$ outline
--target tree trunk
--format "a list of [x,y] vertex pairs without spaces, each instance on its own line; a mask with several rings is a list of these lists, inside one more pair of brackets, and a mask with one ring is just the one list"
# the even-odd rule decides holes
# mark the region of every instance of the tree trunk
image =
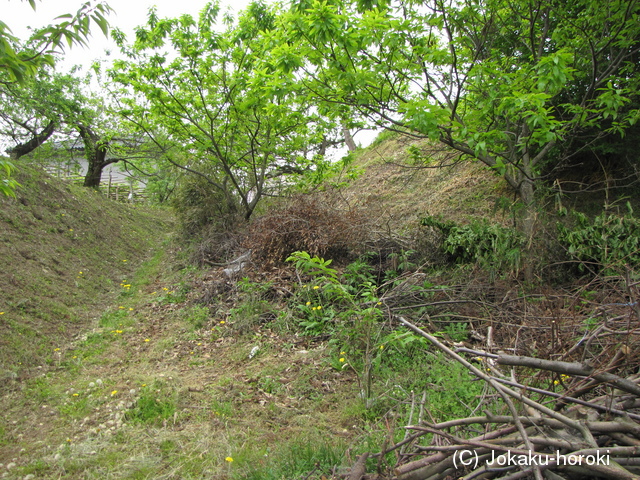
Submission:
[[343,131],[344,139],[349,151],[351,152],[356,150],[356,145],[352,136],[349,128],[347,128],[343,123]]
[[108,142],[104,141],[89,127],[82,125],[78,125],[77,129],[84,143],[86,159],[88,163],[88,167],[83,185],[86,187],[97,188],[100,186],[102,172],[105,167],[115,161],[108,161],[106,157],[108,149]]
[[100,186],[102,172],[106,164],[98,159],[91,159],[87,156],[88,164],[88,169],[84,181],[83,186],[87,187],[96,188]]
[[534,266],[534,261],[533,240],[535,232],[536,216],[536,207],[534,187],[532,181],[525,178],[517,191],[523,203],[523,209],[521,217],[521,224],[520,229],[525,238],[525,244],[523,254],[523,270],[526,282],[533,280]]
[[10,160],[16,160],[25,155],[33,151],[41,145],[54,133],[55,123],[52,119],[41,132],[36,134],[28,141],[17,145],[7,151],[10,155]]

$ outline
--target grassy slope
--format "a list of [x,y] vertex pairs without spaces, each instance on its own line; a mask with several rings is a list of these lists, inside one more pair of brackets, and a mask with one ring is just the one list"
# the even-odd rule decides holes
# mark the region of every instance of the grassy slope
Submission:
[[[400,402],[425,393],[425,408],[433,418],[452,418],[467,415],[466,405],[475,402],[483,386],[418,344],[399,348],[393,341],[375,336],[372,343],[378,361],[373,372],[374,405],[366,410],[361,397],[362,366],[356,358],[362,335],[354,330],[329,341],[300,336],[300,306],[288,293],[296,290],[286,271],[264,276],[251,271],[254,282],[233,283],[218,269],[203,271],[176,266],[176,253],[165,241],[168,229],[163,214],[109,202],[93,192],[56,182],[43,174],[25,169],[18,200],[1,199],[0,222],[0,289],[0,359],[1,363],[0,477],[48,479],[237,479],[330,478],[333,465],[352,465],[357,453],[379,451],[385,441],[400,441],[412,402]],[[394,137],[357,153],[355,164],[366,172],[336,194],[352,205],[363,205],[379,227],[400,235],[411,231],[419,217],[430,213],[460,222],[482,217],[506,221],[493,211],[497,198],[509,195],[502,182],[478,165],[464,163],[443,171],[401,167],[408,146],[427,146]],[[322,287],[307,290],[322,299]],[[371,459],[370,472],[379,460]]]
[[[356,453],[373,449],[391,434],[389,419],[406,415],[407,405],[392,406],[391,397],[417,389],[450,369],[423,362],[417,368],[405,351],[383,350],[390,360],[377,368],[375,389],[381,400],[380,406],[365,412],[358,382],[358,366],[348,368],[350,346],[314,342],[299,336],[276,290],[268,292],[260,284],[247,285],[240,305],[222,304],[223,297],[237,289],[217,270],[205,272],[174,268],[173,252],[158,247],[166,232],[155,217],[104,200],[95,193],[58,184],[38,173],[33,182],[26,182],[19,201],[4,200],[2,235],[9,241],[2,244],[7,274],[3,280],[2,330],[5,384],[0,407],[6,413],[0,423],[0,464],[15,463],[9,478],[116,479],[136,478],[278,479],[299,477],[319,467],[316,479],[332,465],[350,465]],[[398,139],[364,151],[357,162],[369,170],[342,193],[375,208],[384,224],[400,230],[423,213],[468,212],[469,217],[491,208],[469,199],[464,187],[481,184],[488,191],[495,191],[493,177],[471,166],[451,173],[455,187],[431,170],[405,171],[380,159],[398,159]],[[457,375],[451,375],[452,383],[433,395],[432,409],[439,409],[439,396],[451,391],[448,406],[454,405],[460,388],[469,390]],[[276,321],[264,324],[260,311]],[[203,296],[209,299],[209,309],[198,302]],[[254,359],[248,357],[255,346],[260,348]],[[391,417],[380,417],[389,408],[393,409]],[[464,169],[470,167],[474,177],[470,179]],[[434,188],[434,197],[425,197]]]
[[[80,335],[94,328],[107,305],[112,304],[138,267],[166,238],[170,218],[165,211],[130,206],[109,201],[96,192],[53,179],[41,170],[22,165],[16,178],[22,185],[17,192],[17,198],[0,198],[0,387],[2,394],[0,405],[4,413],[0,428],[0,463],[7,463],[14,457],[19,444],[17,435],[25,435],[29,425],[22,422],[24,416],[40,408],[49,395],[41,394],[36,401],[26,399],[33,394],[32,386],[38,384],[44,387],[42,377],[60,366],[66,351]],[[33,426],[31,440],[45,433],[39,424],[50,426],[49,419],[42,419]]]
[[[116,204],[94,192],[55,180],[40,171],[24,167],[17,179],[23,184],[16,199],[3,199],[0,221],[1,320],[0,327],[2,384],[0,434],[0,476],[47,478],[225,478],[233,472],[225,458],[233,454],[235,475],[248,476],[254,465],[270,463],[270,452],[281,451],[290,464],[312,461],[310,465],[292,468],[313,469],[313,460],[323,456],[337,464],[353,425],[358,422],[358,403],[339,392],[353,389],[352,375],[338,375],[326,365],[326,345],[307,345],[295,336],[286,341],[267,330],[237,338],[232,329],[224,326],[228,311],[214,315],[192,303],[186,293],[199,273],[189,269],[175,272],[173,252],[167,253],[167,213]],[[258,355],[250,362],[247,355],[255,345],[261,346]],[[301,461],[296,458],[298,450],[311,447]]]
[[[473,219],[498,217],[497,221],[504,220],[501,215],[496,215],[496,203],[499,198],[512,196],[503,181],[493,173],[478,163],[467,161],[456,163],[457,155],[445,154],[430,147],[429,142],[408,137],[392,136],[357,153],[354,165],[365,172],[348,185],[341,194],[351,202],[366,206],[378,215],[380,225],[386,225],[399,232],[417,223],[420,218],[429,215],[442,215],[457,222],[466,223]],[[414,165],[408,160],[410,148],[418,149],[426,157],[433,158],[432,167],[445,164],[445,168],[422,168],[424,163]]]
[[0,375],[19,375],[35,366],[52,362],[54,348],[91,324],[99,314],[100,307],[147,256],[150,249],[165,238],[166,220],[160,218],[160,212],[147,211],[108,201],[97,192],[61,182],[36,169],[24,166],[17,178],[23,186],[17,192],[17,199],[2,198],[0,212],[0,289],[2,293],[0,300],[1,321],[0,326]]

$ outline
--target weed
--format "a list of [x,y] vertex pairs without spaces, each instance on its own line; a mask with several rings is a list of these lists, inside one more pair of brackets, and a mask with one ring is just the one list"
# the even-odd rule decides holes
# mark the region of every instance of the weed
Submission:
[[183,310],[185,319],[191,326],[195,330],[199,330],[205,327],[209,319],[210,313],[208,307],[197,305],[195,305]]
[[60,413],[66,416],[73,418],[81,418],[86,416],[91,410],[90,400],[86,394],[77,393],[76,396],[72,396],[69,400],[59,407]]
[[456,342],[461,342],[468,339],[469,334],[468,329],[468,323],[453,322],[448,324],[444,327],[443,332],[451,341]]
[[243,450],[234,455],[234,463],[239,463],[240,469],[232,472],[232,479],[259,480],[276,480],[298,478],[313,472],[323,473],[330,475],[333,467],[340,464],[344,453],[345,446],[342,442],[333,440],[329,441],[319,439],[313,442],[308,439],[296,438],[280,445],[276,451],[265,450],[261,451],[251,450]]
[[9,439],[5,428],[4,425],[0,425],[0,446],[3,446],[8,444],[9,443]]
[[247,278],[242,278],[237,285],[240,293],[238,303],[236,307],[231,309],[229,319],[233,325],[235,330],[243,333],[248,331],[262,323],[266,318],[275,317],[274,308],[266,298],[272,287],[272,283],[268,282],[258,283],[252,282]]
[[167,287],[163,287],[162,291],[163,292],[156,297],[156,301],[161,304],[176,304],[181,303],[185,301],[185,294],[176,294],[175,290],[171,290]]
[[430,216],[421,220],[422,225],[432,227],[442,232],[444,238],[442,248],[455,261],[459,263],[475,263],[489,272],[492,276],[502,273],[518,272],[521,265],[521,252],[523,245],[523,238],[516,230],[480,221],[474,221],[467,225],[457,225],[453,222],[443,220],[437,217]]
[[209,404],[209,410],[215,415],[224,418],[228,418],[233,417],[235,409],[232,402],[228,401],[221,401],[216,399],[212,399]]
[[385,271],[384,280],[385,282],[389,282],[398,277],[403,273],[408,272],[417,268],[417,265],[411,260],[415,253],[413,250],[403,250],[400,252],[394,252],[389,255],[389,259],[394,267]]
[[101,317],[99,321],[98,325],[106,329],[119,329],[125,326],[131,325],[133,321],[125,307],[121,306],[117,309],[113,310],[107,310]]
[[128,410],[125,417],[128,421],[143,423],[158,423],[159,421],[166,420],[173,417],[176,412],[177,404],[177,400],[174,395],[170,394],[164,392],[159,384],[156,383],[152,386],[143,387],[140,391],[139,396],[133,407]]
[[54,397],[54,391],[50,384],[49,378],[45,377],[38,377],[29,383],[27,390],[27,395],[32,398],[39,403],[45,403],[51,400],[52,397]]
[[283,385],[271,376],[264,376],[259,379],[258,383],[258,387],[265,392],[269,394],[275,395],[279,393],[283,390]]
[[369,264],[370,254],[366,254],[361,256],[355,261],[349,264],[345,269],[343,281],[349,288],[352,293],[356,293],[362,284],[368,282],[373,283],[377,280],[374,274],[374,268]]
[[160,443],[158,448],[163,456],[166,457],[171,455],[179,451],[180,449],[176,442],[170,439],[163,439]]
[[[382,330],[380,305],[376,293],[376,286],[371,282],[366,281],[360,285],[358,290],[344,284],[339,280],[337,270],[330,267],[331,261],[316,257],[312,257],[306,252],[294,252],[287,260],[295,263],[296,269],[310,279],[310,283],[301,285],[301,296],[304,303],[298,303],[297,308],[307,317],[299,323],[310,333],[332,330],[338,335],[335,339],[343,343],[345,352],[350,353],[353,361],[348,365],[358,372],[361,396],[367,404],[372,400],[372,391],[373,373],[379,364],[382,352],[379,341]],[[355,278],[354,271],[351,278]],[[342,327],[337,330],[336,325]]]

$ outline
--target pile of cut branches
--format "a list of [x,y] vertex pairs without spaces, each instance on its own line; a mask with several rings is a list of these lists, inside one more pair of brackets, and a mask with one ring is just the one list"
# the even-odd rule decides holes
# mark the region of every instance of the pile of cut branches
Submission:
[[[388,480],[509,479],[530,478],[555,480],[589,478],[640,479],[640,316],[634,284],[627,277],[621,297],[596,318],[588,311],[583,316],[578,312],[564,336],[552,317],[537,322],[530,316],[522,316],[533,321],[533,329],[514,314],[514,301],[504,299],[491,305],[492,319],[481,323],[478,313],[468,316],[475,332],[482,332],[483,345],[455,344],[431,334],[399,314],[407,307],[391,295],[396,302],[388,309],[394,320],[427,340],[452,360],[461,364],[474,376],[486,384],[492,401],[483,405],[483,414],[437,423],[422,420],[405,426],[406,434],[402,441],[384,446],[382,451],[363,455],[345,476],[349,480]],[[556,350],[544,348],[547,359],[515,354],[529,349],[508,347],[510,338],[516,344],[522,336],[534,340],[537,330],[539,343],[554,342]],[[496,325],[495,317],[507,313],[507,303],[516,335],[509,335],[503,325]],[[419,322],[429,330],[434,324],[426,313]],[[495,329],[503,328],[499,343],[494,340]],[[445,298],[433,298],[435,306],[448,302]],[[394,464],[386,470],[383,459]],[[613,309],[619,309],[616,315],[608,314]]]

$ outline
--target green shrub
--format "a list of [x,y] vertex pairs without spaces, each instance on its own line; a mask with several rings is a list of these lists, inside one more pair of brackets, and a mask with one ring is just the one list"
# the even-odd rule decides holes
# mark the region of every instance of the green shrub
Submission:
[[475,221],[467,225],[457,225],[453,222],[443,220],[437,217],[427,217],[420,221],[422,225],[432,227],[441,231],[443,235],[442,249],[456,262],[465,264],[474,263],[487,270],[493,274],[515,272],[521,268],[521,250],[524,245],[524,240],[520,233],[513,229],[496,224],[491,224],[485,221]]
[[636,267],[640,266],[640,220],[634,217],[631,205],[627,203],[628,212],[624,215],[602,213],[591,220],[585,215],[579,212],[574,212],[575,227],[570,228],[558,223],[560,243],[564,246],[571,257],[578,261],[578,269],[582,272],[588,270],[610,274],[621,274],[627,266]]

